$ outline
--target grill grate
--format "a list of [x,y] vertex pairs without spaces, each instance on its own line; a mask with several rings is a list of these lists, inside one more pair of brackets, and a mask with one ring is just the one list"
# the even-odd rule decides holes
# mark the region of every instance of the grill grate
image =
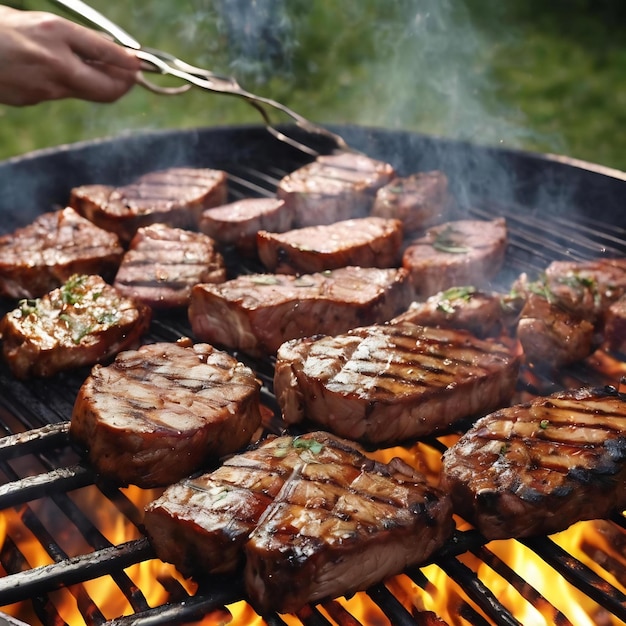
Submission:
[[[66,624],[54,595],[60,588],[72,595],[84,623],[121,626],[187,623],[211,614],[224,615],[225,607],[244,599],[243,580],[236,576],[198,581],[198,589],[193,594],[175,577],[167,573],[151,579],[150,585],[161,585],[169,600],[152,608],[147,598],[148,589],[140,589],[126,571],[129,566],[154,560],[154,553],[141,532],[141,508],[126,491],[96,477],[68,436],[68,422],[74,398],[88,370],[64,373],[50,380],[16,381],[3,363],[0,367],[0,421],[4,436],[0,441],[0,507],[8,518],[19,518],[24,533],[32,535],[49,556],[50,564],[32,567],[28,553],[17,539],[7,535],[0,551],[0,563],[7,574],[0,578],[0,608],[20,603],[27,604],[42,624]],[[513,203],[491,203],[461,207],[463,215],[486,219],[502,215],[507,219],[510,242],[500,288],[508,289],[509,279],[523,272],[536,277],[551,260],[582,260],[601,256],[626,255],[626,230],[611,224],[547,213]],[[464,592],[465,599],[459,600],[455,615],[465,623],[511,625],[522,622],[479,577],[468,556],[498,573],[526,602],[541,610],[554,624],[570,624],[566,609],[555,607],[532,585],[507,564],[474,529],[458,530],[433,562]],[[626,595],[612,582],[614,572],[626,572],[626,565],[607,554],[600,566],[605,575],[594,572],[548,537],[538,537],[520,542],[616,620],[626,621]],[[443,624],[440,617],[401,601],[403,586],[395,579],[366,591],[373,612],[379,611],[394,625]],[[521,394],[544,394],[563,387],[615,382],[589,362],[553,375],[530,371],[520,382]],[[232,198],[272,194],[278,180],[287,171],[273,166],[263,170],[233,163],[219,166],[229,171]],[[75,495],[96,493],[98,505],[125,519],[136,530],[135,537],[117,542],[106,536]],[[82,583],[104,576],[111,577],[120,594],[126,599],[133,614],[112,619],[106,617],[93,595]],[[331,601],[304,609],[296,618],[306,626],[334,624],[355,626],[361,623],[346,604]],[[153,322],[149,341],[171,341],[191,332],[185,315],[159,314]],[[256,370],[264,384],[264,401],[276,414],[276,404],[272,394],[273,360],[250,361],[238,355]],[[411,568],[402,575],[420,592],[432,593],[438,585],[424,568]],[[626,526],[624,516],[616,515],[607,522],[620,537]],[[242,266],[237,258],[226,258],[236,272],[257,271],[257,266]],[[264,617],[269,626],[289,623],[278,614]],[[440,453],[446,445],[434,438],[423,444]],[[81,551],[67,549],[68,537],[77,538]],[[276,431],[277,424],[270,418],[266,428]]]

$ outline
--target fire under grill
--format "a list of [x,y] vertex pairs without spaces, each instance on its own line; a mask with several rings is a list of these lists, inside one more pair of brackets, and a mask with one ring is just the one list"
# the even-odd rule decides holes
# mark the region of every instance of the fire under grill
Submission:
[[[489,543],[460,519],[453,537],[429,564],[409,570],[350,599],[340,599],[305,608],[297,616],[267,615],[261,620],[246,603],[241,576],[186,581],[172,567],[158,561],[141,529],[143,507],[158,491],[118,487],[97,476],[68,437],[69,419],[76,394],[89,370],[67,372],[51,378],[20,382],[0,364],[0,539],[0,623],[128,625],[253,623],[355,626],[359,624],[611,624],[626,623],[626,518],[620,513],[607,520],[580,523],[557,536]],[[404,133],[348,127],[336,129],[365,153],[392,162],[401,174],[440,168],[448,174],[461,216],[489,219],[504,215],[510,236],[505,268],[496,287],[507,291],[513,278],[523,272],[536,277],[552,260],[580,260],[626,254],[626,215],[613,220],[625,196],[626,178],[537,155],[491,150]],[[152,169],[179,164],[220,168],[229,172],[232,198],[272,194],[279,177],[303,163],[301,156],[267,136],[261,127],[157,133],[61,148],[0,164],[1,214],[7,215],[6,232],[64,200],[71,186],[91,182],[120,183]],[[566,388],[611,384],[618,387],[626,369],[619,356],[597,353],[584,362],[558,372],[524,369],[517,388],[520,400]],[[146,341],[172,341],[191,333],[185,314],[157,314]],[[264,425],[269,433],[280,429],[272,388],[272,359],[251,360],[239,355],[264,381],[263,400],[269,410]],[[423,456],[434,475],[448,437],[429,438],[401,452]],[[255,271],[260,268],[227,257],[232,272]]]

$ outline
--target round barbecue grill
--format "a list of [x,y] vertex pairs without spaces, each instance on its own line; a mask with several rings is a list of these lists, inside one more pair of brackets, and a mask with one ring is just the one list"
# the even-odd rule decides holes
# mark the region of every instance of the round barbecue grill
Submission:
[[[0,506],[9,529],[0,549],[0,610],[32,623],[141,624],[181,624],[225,613],[222,607],[245,600],[242,581],[237,576],[200,582],[191,591],[175,577],[157,572],[139,585],[125,572],[128,567],[155,559],[150,545],[140,532],[142,504],[137,496],[100,480],[68,439],[68,422],[76,393],[88,371],[65,372],[52,378],[18,382],[3,363],[0,367],[0,475]],[[505,216],[510,238],[505,265],[493,288],[507,291],[513,278],[524,272],[537,276],[552,260],[575,260],[626,255],[626,173],[560,157],[492,148],[405,132],[352,126],[330,127],[352,146],[372,157],[392,163],[400,175],[437,169],[447,173],[459,216],[488,219]],[[91,183],[122,185],[149,171],[179,165],[222,169],[228,172],[231,198],[272,195],[281,177],[312,159],[275,139],[261,126],[147,132],[44,150],[0,163],[0,233],[7,233],[32,221],[39,214],[65,205],[72,187]],[[460,591],[454,607],[454,624],[524,624],[524,610],[511,605],[468,564],[467,555],[496,572],[520,597],[520,603],[538,607],[556,624],[577,623],[566,607],[549,600],[502,558],[470,527],[459,530],[433,561]],[[572,585],[589,611],[589,623],[602,619],[610,624],[626,622],[626,560],[593,551],[601,569],[593,568],[546,536],[519,542],[550,569],[551,575]],[[409,582],[378,585],[365,593],[369,609],[356,615],[349,605],[333,601],[310,607],[297,616],[264,616],[267,624],[417,624],[446,623],[423,608],[422,596],[436,586],[422,567],[404,573]],[[531,372],[519,382],[522,393],[542,394],[566,387],[617,383],[621,362],[612,355],[554,373]],[[97,502],[137,531],[130,538],[112,539],[89,514],[94,502],[72,497],[75,492],[92,489]],[[191,333],[185,314],[157,314],[146,341],[172,341]],[[124,618],[109,614],[86,583],[110,576],[114,590],[125,601]],[[264,402],[274,411],[271,358],[252,363],[264,383]],[[604,528],[613,541],[626,543],[626,519],[617,513]],[[18,540],[24,533],[33,537],[47,561],[40,566]],[[59,606],[58,589],[69,597],[78,617],[69,619]],[[438,455],[446,446],[434,438],[423,443]],[[228,256],[231,273],[244,269],[236,255]],[[154,585],[165,589],[156,605],[148,595]],[[250,624],[250,612],[243,611],[232,623]],[[16,303],[4,301],[3,313]],[[76,548],[70,538],[81,537]]]

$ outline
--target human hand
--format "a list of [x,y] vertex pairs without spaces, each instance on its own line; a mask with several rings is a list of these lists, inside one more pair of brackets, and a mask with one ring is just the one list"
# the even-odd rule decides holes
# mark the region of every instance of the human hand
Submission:
[[21,11],[0,5],[0,103],[17,106],[32,105],[43,101],[67,98],[76,98],[99,102],[112,102],[124,95],[135,83],[136,74],[140,67],[140,62],[132,53],[92,30],[50,13],[34,11]]

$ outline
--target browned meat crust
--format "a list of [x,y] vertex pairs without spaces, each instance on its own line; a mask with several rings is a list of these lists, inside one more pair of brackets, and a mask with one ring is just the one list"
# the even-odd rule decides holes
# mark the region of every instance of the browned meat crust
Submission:
[[418,298],[424,298],[454,286],[471,285],[483,288],[497,275],[503,265],[507,243],[506,223],[502,217],[490,221],[476,220],[461,220],[447,223],[430,228],[424,236],[410,242],[405,248],[402,263],[410,272]]
[[447,495],[428,485],[424,477],[396,458],[387,465],[368,459],[355,444],[322,432],[315,432],[298,437],[285,436],[268,440],[257,449],[235,456],[214,472],[172,486],[146,509],[145,523],[148,534],[160,558],[174,563],[186,575],[231,571],[240,564],[245,549],[245,582],[250,599],[258,611],[295,612],[309,602],[352,593],[400,572],[410,565],[425,562],[452,533],[451,503]]
[[254,356],[274,354],[282,343],[290,339],[324,333],[332,334],[342,332],[359,325],[386,321],[408,306],[413,295],[406,270],[346,267],[331,271],[300,276],[263,274],[242,275],[219,285],[202,284],[193,288],[189,310],[189,318],[195,336],[201,340],[239,350]]
[[70,208],[61,210],[42,214],[30,225],[0,237],[0,295],[16,298],[37,298],[58,287],[74,274],[99,274],[110,279],[116,272],[124,251],[117,236],[99,228]]
[[150,325],[151,311],[147,306],[122,295],[99,276],[74,275],[63,286],[38,299],[22,300],[16,309],[6,314],[0,322],[3,355],[16,377],[50,376],[60,371],[105,361],[120,351],[137,344]]
[[313,162],[289,174],[277,184],[277,197],[284,200],[294,217],[294,228],[323,224],[366,216],[370,212],[376,191],[394,178],[395,172],[391,165],[360,154],[352,153],[344,153],[319,157]]
[[493,340],[481,340],[464,331],[418,326],[407,322],[358,328],[341,335],[294,340],[283,344],[277,354],[274,383],[274,390],[285,421],[290,424],[309,420],[341,436],[368,443],[390,445],[447,429],[461,419],[476,416],[508,404],[514,392],[519,366],[519,357],[512,348]]
[[122,187],[113,187],[102,185],[85,185],[72,189],[69,204],[81,214],[102,228],[117,233],[122,241],[127,242],[131,240],[138,228],[155,223],[162,223],[170,226],[197,229],[202,210],[225,203],[227,198],[227,174],[222,170],[187,168],[171,168],[166,170],[151,172]]
[[377,191],[372,209],[372,215],[388,218],[400,219],[403,223],[405,233],[414,233],[444,221],[447,213],[452,203],[448,190],[448,178],[443,172],[435,170],[427,172],[419,172],[406,177],[397,177]]
[[425,326],[436,326],[446,328],[464,329],[479,337],[485,337],[498,334],[503,331],[504,319],[503,296],[500,294],[483,292],[472,286],[458,286],[438,293],[421,302],[413,302],[407,310],[396,317],[392,322],[408,322]]
[[189,304],[191,289],[195,284],[223,282],[226,278],[226,269],[223,257],[215,248],[214,241],[206,235],[172,227],[160,223],[138,229],[130,244],[129,249],[125,254],[115,278],[114,285],[121,293],[135,298],[154,308],[164,308],[183,307]]
[[256,238],[258,230],[264,230],[272,232],[284,232],[292,228],[293,215],[283,200],[275,198],[245,198],[235,202],[208,209],[203,212],[199,225],[200,230],[210,236],[219,243],[225,245],[233,245],[241,252],[251,256],[256,254]]
[[603,337],[603,347],[610,351],[624,353],[626,352],[626,297],[622,297],[609,306],[606,312]]
[[400,250],[403,238],[402,223],[398,220],[373,217],[368,217],[337,222],[332,224],[306,227],[282,233],[259,232],[257,238],[258,255],[265,267],[272,272],[292,274],[321,272],[325,270],[348,266],[371,267],[385,268],[397,266],[400,259]]
[[70,434],[87,448],[88,458],[100,473],[122,484],[135,484],[142,487],[166,486],[247,445],[261,422],[260,405],[260,382],[252,370],[229,355],[206,344],[188,344],[162,343],[146,345],[136,350],[121,352],[109,367],[96,366],[79,391],[72,414]]
[[473,523],[489,539],[529,536],[557,532],[580,520],[606,517],[614,510],[626,507],[626,404],[621,396],[606,390],[581,389],[562,392],[524,404],[502,409],[481,419],[453,446],[445,452],[443,459],[442,487],[452,495],[455,511]]

